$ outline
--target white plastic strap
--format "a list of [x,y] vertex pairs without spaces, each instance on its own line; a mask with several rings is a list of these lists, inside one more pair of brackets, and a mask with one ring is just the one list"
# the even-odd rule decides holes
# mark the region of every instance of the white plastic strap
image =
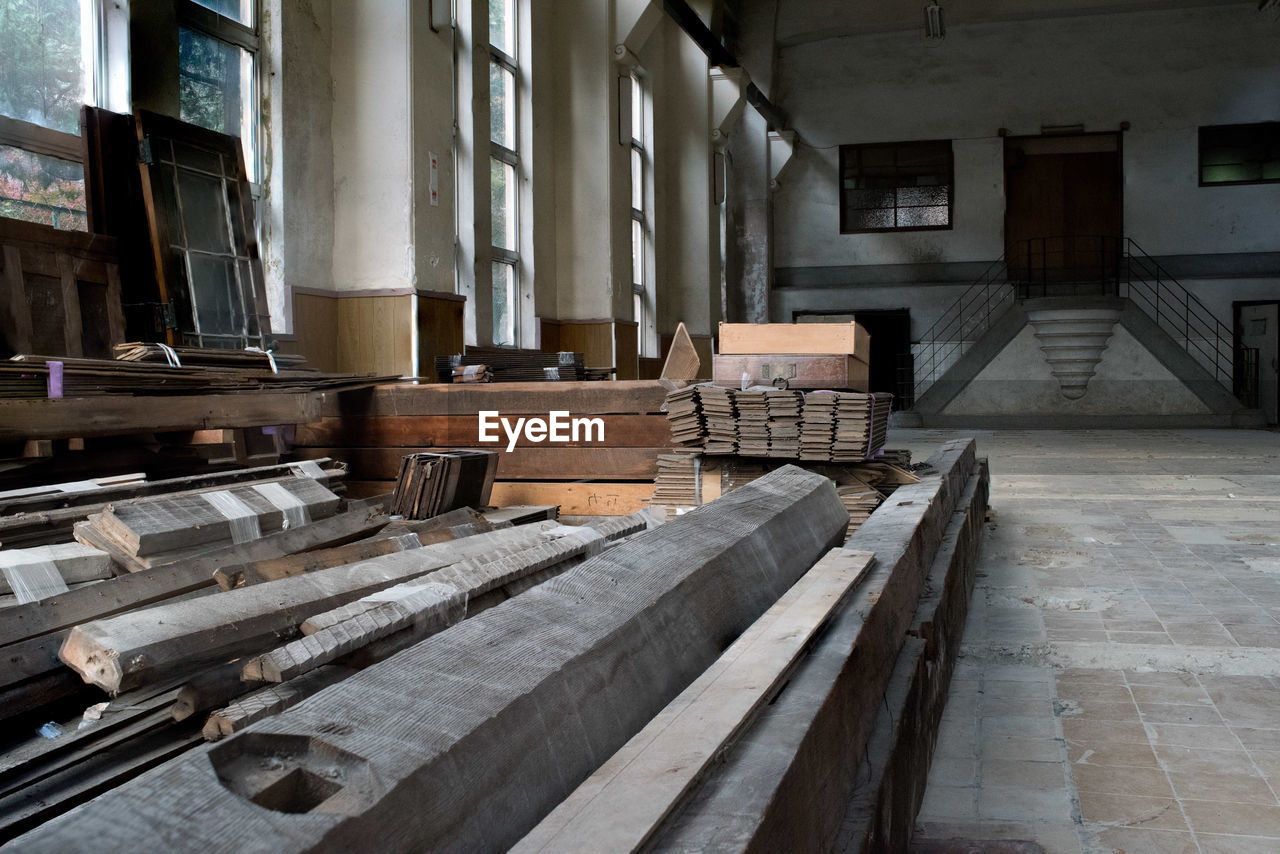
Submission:
[[290,469],[296,476],[303,477],[309,477],[313,479],[325,479],[327,476],[324,471],[315,460],[306,460],[289,464]]
[[399,535],[391,538],[399,547],[401,551],[405,551],[420,548],[422,544],[421,540],[417,534],[410,533]]
[[311,524],[308,509],[303,502],[277,482],[253,485],[253,489],[261,495],[284,514],[284,528],[296,528]]
[[271,351],[259,347],[251,346],[245,348],[245,351],[262,354],[266,356],[270,367],[273,374],[278,374],[278,368]]
[[175,367],[181,368],[182,366],[178,355],[174,349],[166,344],[157,342],[157,344],[162,350],[165,355],[169,365]]
[[68,587],[51,559],[43,559],[49,552],[46,546],[9,552],[0,552],[0,568],[10,588],[16,596],[18,604],[33,602],[68,591]]
[[257,513],[247,504],[227,490],[201,493],[205,501],[221,513],[230,522],[230,532],[233,543],[241,543],[261,538],[261,532]]

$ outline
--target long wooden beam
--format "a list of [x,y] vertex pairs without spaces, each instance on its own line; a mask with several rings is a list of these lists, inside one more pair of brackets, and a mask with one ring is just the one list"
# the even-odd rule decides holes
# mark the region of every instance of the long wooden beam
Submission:
[[374,665],[285,712],[94,800],[60,821],[46,825],[20,839],[23,851],[60,853],[90,838],[107,850],[136,845],[138,838],[163,838],[172,851],[269,847],[282,854],[325,847],[388,850],[501,850],[512,844],[722,654],[724,644],[746,629],[843,535],[848,517],[828,479],[787,466],[653,530],[644,532],[553,579]]
[[747,725],[759,707],[776,692],[817,631],[825,624],[834,609],[869,569],[874,554],[833,548],[725,651],[723,655],[513,848],[513,854],[544,852],[638,852],[714,759]]
[[514,549],[526,548],[553,537],[545,532],[556,526],[548,522],[507,529],[389,555],[363,562],[223,592],[197,600],[176,602],[78,625],[69,634],[58,655],[86,681],[112,693],[130,689],[185,668],[209,665],[270,647],[272,639],[293,633],[304,618],[392,585],[504,547]]
[[437,384],[412,385],[403,384],[326,394],[323,409],[325,416],[444,415],[492,410],[520,414],[544,414],[553,410],[567,410],[577,415],[651,413],[661,413],[667,393],[685,384],[656,380],[602,382],[573,381],[563,382],[533,382],[453,385]]

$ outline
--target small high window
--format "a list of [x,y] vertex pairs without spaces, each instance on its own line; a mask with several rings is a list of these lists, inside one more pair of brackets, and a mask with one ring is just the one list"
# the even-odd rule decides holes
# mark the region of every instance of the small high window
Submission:
[[1201,186],[1273,183],[1280,182],[1280,121],[1254,124],[1201,127],[1199,131],[1199,173]]
[[840,200],[840,231],[844,233],[950,229],[953,194],[953,158],[951,141],[941,140],[840,146],[841,193]]

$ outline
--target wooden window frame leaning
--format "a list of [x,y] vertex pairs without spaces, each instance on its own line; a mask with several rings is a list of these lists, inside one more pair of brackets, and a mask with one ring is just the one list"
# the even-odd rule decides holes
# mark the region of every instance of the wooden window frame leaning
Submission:
[[[640,281],[632,281],[632,294],[640,298],[641,311],[634,319],[637,324],[637,349],[641,357],[650,357],[646,332],[646,314],[651,311],[656,312],[656,305],[651,305],[648,273],[650,272],[648,242],[651,238],[650,225],[647,210],[643,207],[637,208],[632,204],[630,211],[632,221],[639,224],[644,244],[641,251],[641,271]],[[645,145],[645,117],[644,92],[640,75],[633,69],[629,72],[631,97],[640,99],[640,123],[632,122],[630,143],[628,147],[628,158],[639,153],[641,174],[639,193],[642,205],[648,201],[651,170]],[[632,187],[632,201],[636,193],[636,188]],[[632,164],[628,161],[628,173]],[[632,260],[633,271],[636,262]]]
[[[952,230],[954,225],[955,178],[953,141],[948,139],[933,139],[875,143],[851,144],[839,146],[838,177],[838,200],[839,234],[870,234],[921,231],[941,231]],[[853,153],[871,149],[893,149],[895,153],[895,163],[900,149],[915,146],[937,145],[946,144],[948,148],[947,176],[947,223],[943,225],[932,225],[894,226],[878,228],[847,228],[845,224],[846,218],[846,200],[844,182],[847,159]],[[896,223],[898,207],[895,200],[894,210]]]
[[[1275,147],[1277,157],[1280,158],[1280,122],[1275,121],[1199,126],[1197,136],[1197,178],[1199,187],[1218,187],[1272,184],[1280,183],[1280,177],[1230,181],[1204,181],[1205,159],[1205,140],[1206,132],[1248,129],[1254,131],[1262,137],[1260,144],[1265,148],[1268,132],[1274,136],[1270,143]],[[1210,164],[1213,166],[1230,164]]]
[[253,173],[256,180],[250,183],[252,197],[256,200],[261,197],[263,155],[266,142],[263,137],[261,112],[263,82],[262,73],[260,24],[263,0],[253,0],[253,27],[248,26],[191,0],[175,0],[175,16],[178,27],[195,30],[204,35],[242,49],[253,55],[255,72],[252,91],[254,123],[253,130]]

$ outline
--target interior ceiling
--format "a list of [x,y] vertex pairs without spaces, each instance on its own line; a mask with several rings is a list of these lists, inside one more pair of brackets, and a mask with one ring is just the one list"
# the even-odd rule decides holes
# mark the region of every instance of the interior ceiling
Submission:
[[[777,0],[777,43],[786,46],[839,37],[918,29],[923,29],[923,7],[927,0]],[[982,23],[1131,12],[1169,10],[1211,6],[1234,6],[1256,10],[1257,0],[938,0],[938,5],[944,8],[947,27]]]

